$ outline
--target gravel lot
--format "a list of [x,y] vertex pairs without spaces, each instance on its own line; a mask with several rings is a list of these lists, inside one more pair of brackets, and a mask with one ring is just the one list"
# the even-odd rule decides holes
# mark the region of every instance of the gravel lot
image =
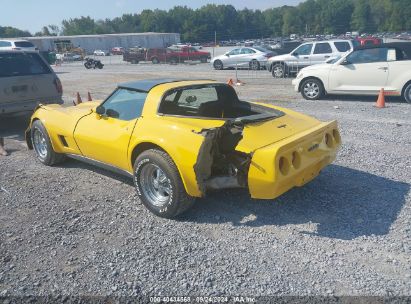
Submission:
[[[316,102],[305,101],[293,91],[290,79],[275,80],[265,71],[256,72],[240,71],[238,77],[247,84],[236,88],[242,99],[262,100],[310,114],[322,120],[338,119],[344,144],[335,163],[322,172],[318,178],[302,188],[294,189],[273,201],[256,201],[249,198],[246,192],[237,190],[213,193],[205,199],[198,200],[194,208],[177,221],[161,219],[148,212],[137,199],[132,182],[122,177],[73,160],[52,168],[38,164],[22,139],[27,117],[1,118],[0,131],[7,136],[6,145],[12,155],[0,159],[0,296],[19,295],[166,295],[170,296],[199,295],[411,295],[411,105],[390,98],[386,109],[373,108],[375,98],[353,97],[334,97]],[[70,104],[78,90],[85,98],[88,90],[96,98],[104,98],[119,82],[137,79],[168,77],[201,78],[223,80],[235,76],[235,71],[214,71],[209,64],[181,65],[122,64],[117,56],[105,59],[106,65],[103,70],[87,70],[78,63],[64,65],[56,68],[65,90],[64,99]]]

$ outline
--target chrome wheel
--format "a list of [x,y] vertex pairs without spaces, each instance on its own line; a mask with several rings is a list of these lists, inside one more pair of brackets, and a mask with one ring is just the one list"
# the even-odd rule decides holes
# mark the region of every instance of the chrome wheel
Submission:
[[253,70],[259,70],[260,66],[258,61],[256,60],[252,60],[250,63],[250,68]]
[[276,65],[278,66],[274,66],[273,71],[273,73],[274,77],[279,78],[283,77],[284,75],[284,68],[280,65]]
[[319,85],[315,82],[308,82],[304,85],[303,89],[304,93],[308,98],[313,99],[317,98],[318,97],[320,93],[320,89]]
[[161,169],[156,165],[151,163],[147,163],[141,170],[140,177],[140,182],[142,190],[145,196],[150,202],[153,206],[160,207],[165,206],[169,202],[172,197],[172,187],[170,179],[167,176],[162,169]]
[[40,158],[44,158],[43,159],[47,157],[47,141],[45,136],[42,131],[37,128],[36,127],[33,131],[33,144],[36,152]]
[[223,64],[220,60],[216,60],[214,63],[214,68],[217,70],[222,70],[223,68]]

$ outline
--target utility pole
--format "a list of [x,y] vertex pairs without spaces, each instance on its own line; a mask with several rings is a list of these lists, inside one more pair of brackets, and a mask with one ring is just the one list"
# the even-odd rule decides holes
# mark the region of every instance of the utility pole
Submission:
[[214,40],[215,44],[214,44],[216,47],[217,43],[217,33],[215,30],[215,40],[214,38],[215,42]]

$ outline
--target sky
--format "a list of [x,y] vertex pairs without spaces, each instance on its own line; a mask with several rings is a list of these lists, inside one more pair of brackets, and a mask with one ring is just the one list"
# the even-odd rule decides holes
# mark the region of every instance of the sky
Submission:
[[239,0],[235,1],[225,0],[199,0],[193,1],[157,0],[81,0],[71,0],[67,1],[55,0],[0,0],[1,13],[0,22],[0,26],[12,26],[23,30],[27,30],[33,33],[41,30],[42,26],[52,24],[60,26],[63,19],[73,18],[83,16],[89,16],[95,19],[101,19],[118,17],[125,13],[138,13],[145,9],[164,9],[166,10],[178,5],[185,5],[192,8],[197,8],[210,3],[219,4],[230,4],[238,9],[242,9],[246,7],[250,9],[264,9],[286,5],[296,5],[303,0]]

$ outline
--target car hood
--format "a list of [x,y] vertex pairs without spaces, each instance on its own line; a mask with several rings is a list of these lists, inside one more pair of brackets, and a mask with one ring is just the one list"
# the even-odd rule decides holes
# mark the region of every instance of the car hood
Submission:
[[290,54],[282,54],[284,55],[279,55],[271,57],[268,60],[269,62],[278,61],[286,60],[290,58]]
[[75,119],[78,119],[90,113],[92,109],[98,106],[101,102],[102,101],[93,101],[91,102],[85,102],[80,104],[76,106],[64,106],[55,104],[45,105],[40,105],[40,109],[41,108],[48,111],[55,111]]
[[305,67],[301,70],[301,71],[305,72],[315,70],[320,70],[318,69],[325,70],[332,69],[330,68],[334,65],[332,64],[323,63],[321,64],[316,64],[311,66]]

